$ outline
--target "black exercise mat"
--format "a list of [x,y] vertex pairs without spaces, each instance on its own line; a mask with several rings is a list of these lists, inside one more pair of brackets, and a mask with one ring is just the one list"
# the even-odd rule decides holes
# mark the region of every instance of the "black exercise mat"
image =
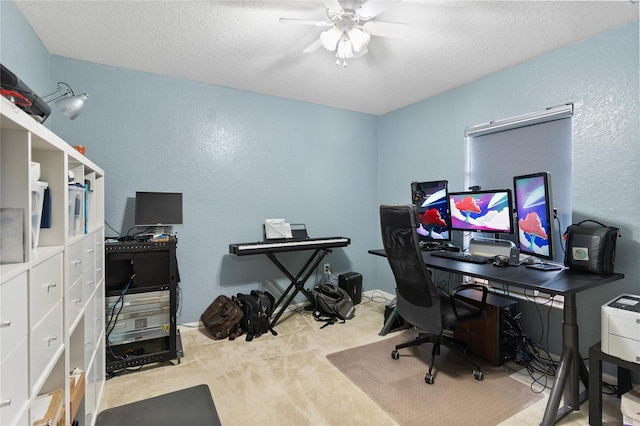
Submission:
[[221,425],[208,385],[202,384],[196,386],[105,410],[99,413],[96,420],[96,426],[124,426],[128,425],[145,426],[160,426],[164,425],[171,426],[179,425],[200,426],[217,426]]

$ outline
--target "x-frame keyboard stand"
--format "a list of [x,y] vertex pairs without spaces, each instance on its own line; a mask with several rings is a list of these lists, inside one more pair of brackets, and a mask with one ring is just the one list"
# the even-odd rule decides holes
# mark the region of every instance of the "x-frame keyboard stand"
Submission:
[[[280,262],[275,253],[266,253],[267,257],[271,260],[290,281],[289,285],[282,295],[278,299],[274,308],[274,312],[280,308],[275,317],[271,320],[270,327],[272,329],[295,297],[298,292],[302,292],[311,303],[315,303],[313,297],[304,287],[306,282],[325,256],[331,252],[331,249],[326,248],[322,249],[316,249],[311,255],[303,266],[295,276]],[[292,290],[294,291],[287,298],[288,293]]]
[[[310,302],[314,303],[313,297],[304,287],[306,282],[325,256],[331,252],[333,248],[344,247],[350,245],[350,239],[345,237],[330,237],[326,238],[312,238],[303,240],[291,241],[264,242],[248,243],[237,243],[229,245],[229,253],[241,256],[248,255],[265,254],[291,282],[282,295],[278,299],[274,308],[274,312],[278,310],[277,314],[272,319],[269,326],[270,330],[275,334],[273,328],[282,315],[298,293],[302,292]],[[277,257],[278,253],[293,251],[310,251],[314,250],[305,263],[295,275],[284,266]]]

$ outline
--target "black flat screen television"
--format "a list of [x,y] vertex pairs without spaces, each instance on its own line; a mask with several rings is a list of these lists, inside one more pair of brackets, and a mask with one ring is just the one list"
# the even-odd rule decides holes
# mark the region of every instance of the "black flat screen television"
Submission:
[[552,234],[553,230],[553,211],[551,193],[551,176],[547,171],[514,177],[515,208],[518,227],[517,238],[520,253],[551,260],[554,258],[554,251]]
[[412,201],[416,205],[418,213],[418,220],[420,224],[417,230],[421,242],[447,242],[451,240],[450,218],[448,204],[448,180],[438,180],[440,181],[416,182],[412,182],[411,186],[412,196]]
[[511,190],[507,189],[499,189],[495,190],[485,190],[470,192],[453,192],[449,193],[449,205],[451,216],[451,230],[475,232],[504,233],[508,234],[513,233],[513,207]]
[[165,227],[183,223],[182,193],[168,192],[136,192],[135,209],[135,225],[139,227]]

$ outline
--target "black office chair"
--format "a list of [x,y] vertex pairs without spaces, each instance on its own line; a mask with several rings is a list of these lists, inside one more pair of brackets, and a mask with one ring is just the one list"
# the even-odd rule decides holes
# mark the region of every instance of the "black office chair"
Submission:
[[[391,355],[393,359],[399,359],[399,349],[433,342],[432,357],[428,372],[425,376],[425,383],[433,384],[434,380],[433,369],[435,358],[440,352],[440,346],[443,345],[460,353],[474,365],[473,375],[476,380],[483,380],[483,374],[480,364],[468,354],[465,345],[449,336],[445,336],[443,332],[454,329],[460,322],[484,316],[484,310],[487,294],[487,288],[479,285],[464,285],[456,288],[450,296],[437,287],[424,263],[416,230],[418,225],[417,210],[415,205],[380,205],[380,217],[382,237],[385,252],[396,281],[396,307],[399,315],[418,331],[417,339],[396,346]],[[480,306],[475,307],[457,298],[457,292],[469,288],[482,289],[483,295]]]

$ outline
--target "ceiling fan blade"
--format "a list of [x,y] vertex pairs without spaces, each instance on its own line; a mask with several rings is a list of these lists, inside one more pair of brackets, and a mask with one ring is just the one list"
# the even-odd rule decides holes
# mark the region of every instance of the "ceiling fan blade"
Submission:
[[344,11],[338,0],[322,0],[322,2],[326,8],[330,10],[335,13],[340,14]]
[[397,23],[374,21],[369,21],[362,25],[364,31],[371,35],[377,36],[388,37],[402,38],[405,34],[408,28],[408,24],[404,23]]
[[321,40],[319,39],[313,43],[303,50],[303,53],[312,53],[318,50],[321,46]]
[[357,14],[361,19],[366,20],[371,19],[376,16],[383,12],[395,4],[400,2],[403,0],[368,0],[357,10]]
[[324,21],[311,20],[307,20],[294,18],[279,18],[279,22],[282,23],[289,24],[310,25],[319,27],[328,26],[333,26],[333,23]]

